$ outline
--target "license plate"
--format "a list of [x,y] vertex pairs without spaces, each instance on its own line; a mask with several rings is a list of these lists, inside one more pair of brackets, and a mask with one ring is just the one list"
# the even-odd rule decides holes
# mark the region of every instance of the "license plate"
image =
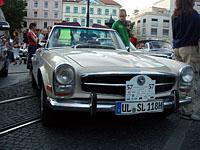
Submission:
[[143,113],[161,112],[163,112],[163,101],[158,101],[142,102],[126,102],[122,101],[124,102],[116,102],[115,114],[118,115],[129,115]]
[[155,80],[153,80],[149,77],[145,75],[140,75],[133,77],[130,81],[126,81],[126,90],[125,101],[130,101],[128,102],[135,101],[143,101],[154,100],[155,98]]

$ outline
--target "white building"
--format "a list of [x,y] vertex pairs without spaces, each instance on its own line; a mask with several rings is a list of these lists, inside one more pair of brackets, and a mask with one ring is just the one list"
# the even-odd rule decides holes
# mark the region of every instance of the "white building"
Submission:
[[[109,20],[111,15],[113,19],[116,20],[118,19],[119,10],[121,7],[121,5],[116,2],[112,0],[90,0],[90,11],[89,9],[90,14],[90,18],[89,22],[90,26],[94,23],[105,25],[105,21]],[[86,24],[86,20],[87,4],[87,0],[63,0],[62,19],[68,22],[78,22],[83,26],[87,25]]]
[[[142,39],[160,39],[170,41],[172,40],[172,36],[171,17],[172,16],[175,6],[175,0],[158,0],[160,1],[154,3],[153,6],[147,9],[145,9],[135,13],[131,16],[131,20],[135,22],[135,36],[137,36],[139,40]],[[200,13],[200,0],[196,0],[194,8]]]
[[[166,9],[170,10],[171,14],[173,13],[175,6],[175,0],[159,0],[159,1],[154,3],[153,6],[162,8],[166,8]],[[194,8],[195,9],[199,12],[200,15],[200,0],[196,0]]]
[[31,22],[35,22],[37,24],[37,28],[46,28],[49,26],[53,26],[56,22],[60,22],[62,18],[62,0],[26,0],[26,14],[24,23],[24,27],[28,27]]
[[170,39],[170,31],[169,33],[170,27],[170,15],[168,10],[164,8],[152,7],[151,7],[144,10],[134,13],[134,14],[131,18],[135,23],[135,35],[139,40],[150,39],[156,39],[165,40],[169,41]]

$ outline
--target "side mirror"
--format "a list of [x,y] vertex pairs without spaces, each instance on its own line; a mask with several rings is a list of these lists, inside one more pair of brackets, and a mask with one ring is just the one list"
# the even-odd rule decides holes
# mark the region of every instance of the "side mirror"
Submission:
[[0,21],[0,30],[4,30],[2,31],[7,30],[11,29],[10,28],[10,26],[8,22],[4,21]]

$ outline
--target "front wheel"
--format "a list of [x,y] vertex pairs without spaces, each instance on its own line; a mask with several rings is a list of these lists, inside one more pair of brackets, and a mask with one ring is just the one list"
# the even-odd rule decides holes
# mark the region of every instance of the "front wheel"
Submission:
[[4,65],[4,66],[0,72],[0,76],[3,77],[7,77],[8,75],[8,69],[6,65]]
[[155,114],[157,115],[155,116],[159,119],[164,119],[171,115],[173,112],[174,114],[174,109],[167,109],[162,112],[160,113]]
[[32,80],[32,85],[33,89],[38,89],[38,87],[35,79],[33,73],[31,74]]
[[42,124],[45,126],[49,126],[52,122],[53,114],[54,114],[52,109],[48,106],[47,101],[47,97],[46,92],[44,86],[44,84],[41,89],[41,116]]

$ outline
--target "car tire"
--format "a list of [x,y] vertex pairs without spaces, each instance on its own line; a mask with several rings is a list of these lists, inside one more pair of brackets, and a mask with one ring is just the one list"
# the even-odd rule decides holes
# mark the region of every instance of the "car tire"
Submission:
[[53,110],[48,106],[47,101],[47,97],[46,92],[44,86],[44,84],[41,89],[41,97],[40,95],[41,103],[41,117],[42,123],[43,125],[48,127],[49,126],[51,125],[53,116],[54,114]]
[[161,119],[165,119],[173,113],[174,113],[174,109],[165,109],[167,110],[163,110],[165,111],[161,113],[158,113],[156,117],[158,117],[156,118],[163,120]]
[[0,76],[3,77],[7,77],[8,75],[8,70],[5,64],[3,68],[0,72]]
[[34,89],[38,89],[38,87],[35,79],[33,75],[34,74],[31,74],[32,80],[32,88]]

